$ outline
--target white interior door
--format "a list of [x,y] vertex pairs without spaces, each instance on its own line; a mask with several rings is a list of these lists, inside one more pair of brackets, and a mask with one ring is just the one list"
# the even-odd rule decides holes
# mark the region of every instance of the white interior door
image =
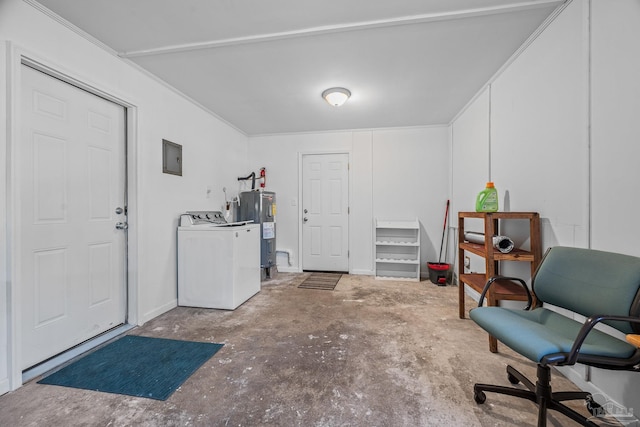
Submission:
[[302,193],[303,207],[303,253],[302,262],[304,270],[335,271],[349,272],[348,247],[348,154],[344,153],[337,154],[315,154],[303,155],[302,162],[302,174],[303,188]]
[[27,368],[125,322],[125,257],[126,231],[115,228],[116,222],[125,222],[125,111],[123,107],[24,65],[21,74],[21,99],[22,141],[19,151],[19,196],[20,226],[18,239],[20,248],[21,330],[21,368]]

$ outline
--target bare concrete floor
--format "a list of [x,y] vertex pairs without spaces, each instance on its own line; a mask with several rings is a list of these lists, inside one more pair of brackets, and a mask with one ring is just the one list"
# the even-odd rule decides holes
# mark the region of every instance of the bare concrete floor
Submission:
[[[297,426],[536,426],[537,410],[534,404],[520,399],[488,394],[486,404],[478,405],[473,401],[473,384],[479,382],[509,385],[505,371],[506,364],[512,364],[531,378],[535,378],[535,366],[502,345],[498,354],[489,353],[487,335],[470,320],[457,318],[457,286],[438,287],[430,283],[379,281],[367,276],[343,276],[334,291],[297,289],[307,274],[280,273],[276,279],[264,282],[261,292],[234,311],[179,307],[133,330],[131,334],[174,339],[224,343],[224,347],[183,384],[168,400],[163,401],[39,384],[33,381],[15,391],[0,397],[0,426]],[[554,390],[576,390],[568,380],[553,372]],[[576,424],[558,413],[549,415],[549,426],[572,426]],[[582,402],[575,402],[574,409],[587,413]],[[466,306],[473,307],[475,303],[469,299]]]

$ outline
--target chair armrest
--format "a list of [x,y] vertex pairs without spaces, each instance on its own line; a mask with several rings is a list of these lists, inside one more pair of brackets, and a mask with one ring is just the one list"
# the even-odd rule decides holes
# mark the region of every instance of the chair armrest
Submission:
[[640,348],[640,335],[636,334],[629,334],[625,336],[628,342],[637,347]]
[[527,286],[526,282],[520,278],[515,277],[499,276],[492,276],[486,283],[480,296],[478,303],[478,307],[482,307],[483,305],[486,294],[493,283],[498,280],[505,280],[514,281],[520,284],[524,289],[526,293],[528,303],[524,310],[529,310],[533,304],[531,293]]
[[567,356],[566,361],[561,365],[573,365],[577,362],[579,351],[587,336],[596,325],[601,322],[607,320],[628,322],[640,324],[640,318],[636,317],[624,316],[594,315],[586,319],[575,340],[571,350]]

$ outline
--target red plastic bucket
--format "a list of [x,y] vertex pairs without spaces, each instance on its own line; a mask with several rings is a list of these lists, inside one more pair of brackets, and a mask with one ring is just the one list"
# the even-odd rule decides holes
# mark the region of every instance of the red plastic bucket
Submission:
[[437,285],[442,286],[446,285],[448,273],[450,267],[448,263],[433,263],[429,262],[427,264],[429,272],[429,278],[432,283]]

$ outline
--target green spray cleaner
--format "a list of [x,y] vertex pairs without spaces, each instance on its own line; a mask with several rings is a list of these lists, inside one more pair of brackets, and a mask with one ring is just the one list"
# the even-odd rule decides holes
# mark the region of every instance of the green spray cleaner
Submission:
[[498,194],[493,182],[487,182],[486,188],[479,193],[476,200],[476,212],[494,212],[498,211]]

